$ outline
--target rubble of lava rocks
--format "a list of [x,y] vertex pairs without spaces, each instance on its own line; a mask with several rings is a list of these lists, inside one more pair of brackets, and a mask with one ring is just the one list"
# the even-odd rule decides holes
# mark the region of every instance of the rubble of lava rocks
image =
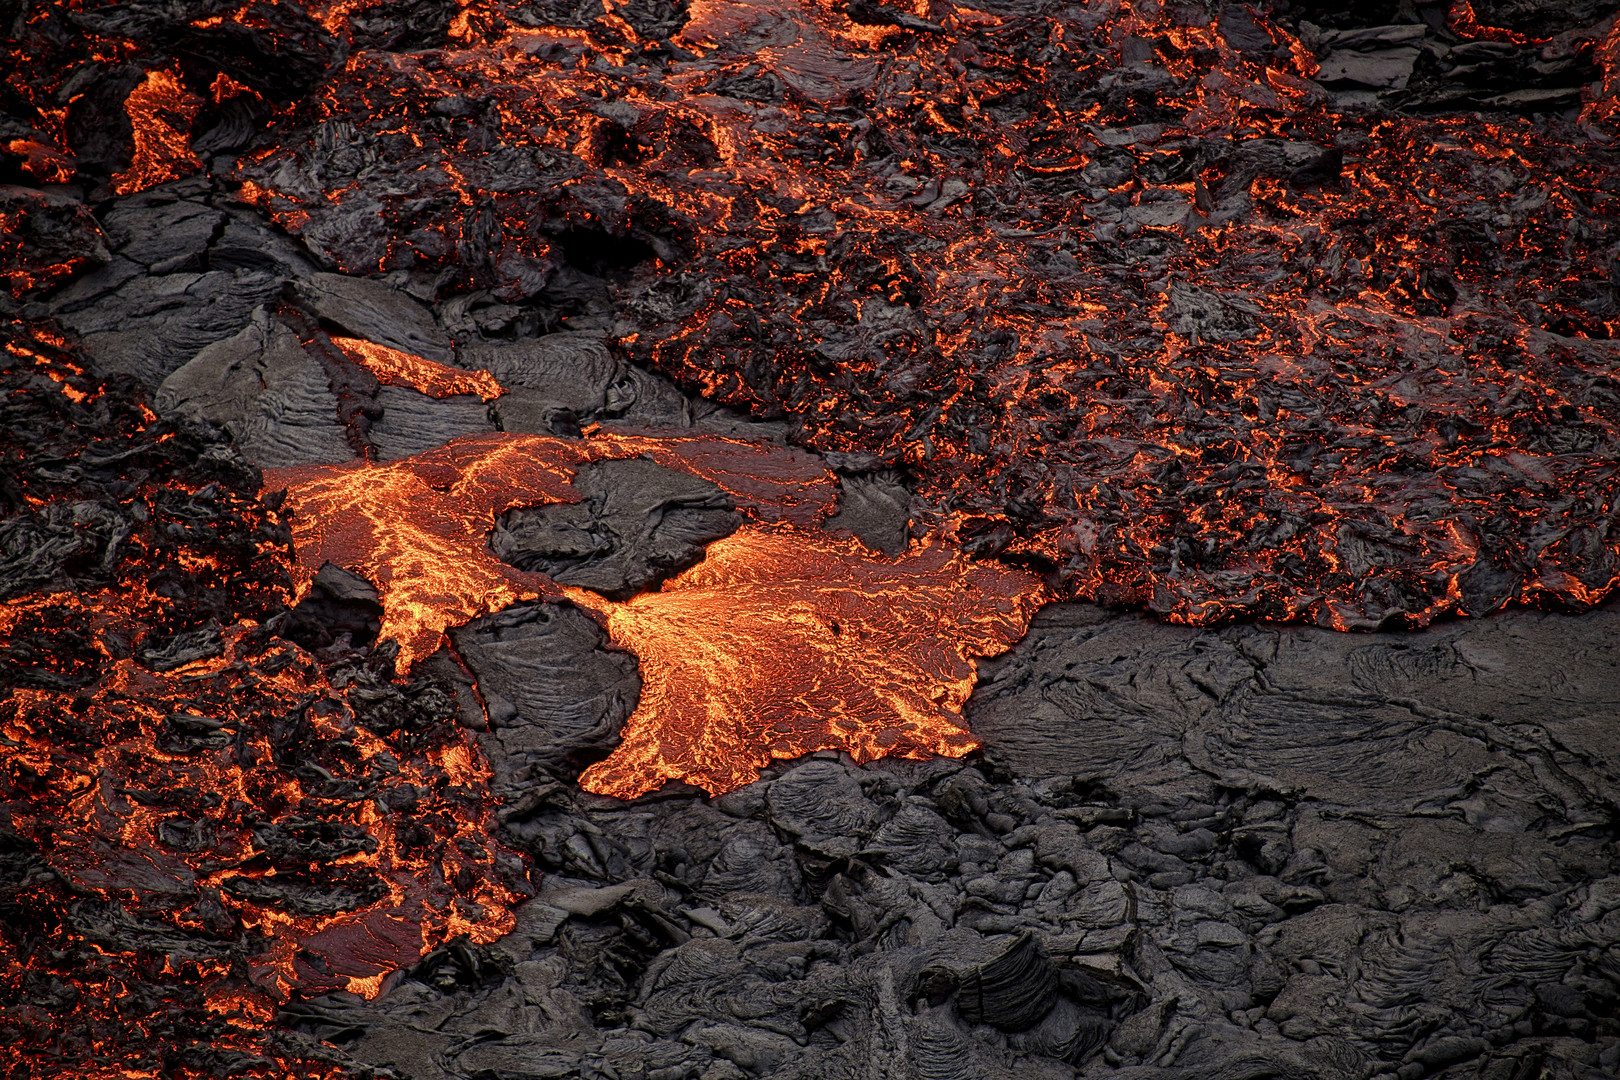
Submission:
[[714,800],[677,788],[627,803],[580,793],[564,760],[590,718],[610,726],[636,691],[633,666],[601,648],[596,628],[580,615],[538,610],[476,622],[457,639],[503,718],[481,741],[506,800],[499,835],[547,872],[511,934],[482,949],[446,948],[398,976],[375,1001],[335,993],[284,1014],[293,1030],[343,1050],[338,1060],[425,1080],[490,1077],[921,1078],[1103,1077],[1212,1078],[1603,1078],[1620,1066],[1620,867],[1613,836],[1620,610],[1579,617],[1526,613],[1371,639],[1310,629],[1189,630],[1086,606],[1048,607],[1017,650],[988,664],[968,715],[986,750],[980,760],[854,765],[830,753],[775,767],[763,780]]

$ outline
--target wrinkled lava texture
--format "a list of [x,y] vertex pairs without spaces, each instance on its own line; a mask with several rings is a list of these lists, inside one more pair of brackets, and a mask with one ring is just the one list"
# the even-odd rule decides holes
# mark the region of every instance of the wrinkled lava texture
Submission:
[[665,438],[601,435],[582,440],[498,434],[461,438],[441,449],[392,463],[307,466],[268,473],[267,486],[284,489],[304,583],[330,562],[375,582],[383,610],[380,635],[398,641],[402,666],[439,648],[445,631],[523,600],[564,595],[548,577],[500,562],[487,540],[499,517],[516,507],[581,501],[570,477],[585,461],[644,457],[714,482],[756,521],[799,524],[747,529],[710,547],[704,562],[655,592],[616,604],[587,589],[566,589],[569,600],[600,617],[613,640],[640,658],[645,680],[640,703],[613,755],[581,777],[587,790],[629,798],[681,779],[717,795],[749,783],[769,760],[843,748],[860,762],[887,756],[961,755],[977,746],[960,725],[960,713],[974,682],[973,658],[997,655],[1020,638],[1043,594],[1038,580],[1027,572],[971,562],[937,544],[886,561],[854,539],[836,539],[809,525],[832,509],[833,477],[802,452],[699,436]]
[[1321,2],[818,0],[0,0],[0,1045],[4,1079],[361,1075],[436,1080],[889,1080],[1107,1076],[1177,1080],[1600,1080],[1620,1074],[1620,888],[1613,603],[1620,579],[1620,23],[1606,0],[1376,0],[1349,14]]

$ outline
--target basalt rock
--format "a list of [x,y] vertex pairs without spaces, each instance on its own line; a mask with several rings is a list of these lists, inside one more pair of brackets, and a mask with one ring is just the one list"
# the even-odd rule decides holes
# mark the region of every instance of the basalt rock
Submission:
[[591,463],[579,468],[572,486],[582,497],[581,502],[509,511],[500,518],[490,536],[491,550],[502,560],[521,569],[542,572],[561,584],[585,587],[612,599],[624,600],[699,561],[708,542],[730,535],[744,522],[727,493],[713,483],[640,459]]
[[[1616,780],[1604,703],[1614,698],[1612,607],[1581,618],[1521,612],[1417,633],[1350,637],[1314,630],[1192,630],[1083,607],[1055,607],[1008,657],[985,664],[989,681],[969,713],[986,749],[978,764],[880,762],[856,768],[827,754],[773,768],[762,781],[712,801],[676,790],[623,804],[536,782],[547,767],[531,756],[521,809],[507,818],[506,835],[561,879],[518,916],[534,928],[497,943],[519,972],[545,972],[545,1028],[522,1027],[511,1005],[528,975],[475,989],[406,983],[372,1003],[333,997],[310,1003],[288,1021],[371,1063],[411,1063],[429,1078],[522,1074],[518,1061],[648,1075],[661,1068],[755,1077],[1083,1076],[1196,1077],[1497,1076],[1536,1062],[1551,1075],[1596,1080],[1620,1062],[1620,1032],[1602,1018],[1620,997],[1613,964],[1620,904],[1609,834]],[[1406,716],[1391,736],[1352,741],[1333,734],[1352,715],[1360,732],[1386,730],[1383,714]],[[499,1015],[472,1058],[464,1034]],[[500,772],[498,729],[482,737]]]

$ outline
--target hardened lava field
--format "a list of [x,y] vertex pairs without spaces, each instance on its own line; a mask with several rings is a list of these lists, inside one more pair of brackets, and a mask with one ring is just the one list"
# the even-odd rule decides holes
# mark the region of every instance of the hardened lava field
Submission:
[[0,0],[0,1080],[343,1077],[383,1080],[1604,1080],[1620,1074],[1620,746],[1615,733],[1620,567],[1620,29],[1614,0],[1091,0]]

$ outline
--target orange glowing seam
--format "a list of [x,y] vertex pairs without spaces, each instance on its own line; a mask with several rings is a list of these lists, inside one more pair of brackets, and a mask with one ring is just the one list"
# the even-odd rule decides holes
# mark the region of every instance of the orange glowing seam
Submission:
[[373,374],[381,384],[412,388],[437,399],[462,394],[475,394],[488,402],[505,392],[494,376],[485,371],[470,371],[427,360],[419,356],[361,339],[334,336],[330,339],[339,349]]
[[443,631],[521,599],[559,595],[546,577],[501,564],[488,550],[485,539],[497,515],[515,506],[577,501],[570,483],[574,469],[587,462],[645,455],[664,465],[702,476],[727,490],[741,509],[762,521],[808,525],[831,510],[837,489],[833,477],[802,452],[709,436],[674,437],[603,435],[584,441],[539,436],[495,434],[460,438],[437,450],[383,465],[362,462],[275,470],[265,473],[266,490],[287,489],[298,561],[294,574],[301,593],[328,560],[361,574],[377,586],[384,602],[383,635],[399,641],[401,668],[438,648]]

